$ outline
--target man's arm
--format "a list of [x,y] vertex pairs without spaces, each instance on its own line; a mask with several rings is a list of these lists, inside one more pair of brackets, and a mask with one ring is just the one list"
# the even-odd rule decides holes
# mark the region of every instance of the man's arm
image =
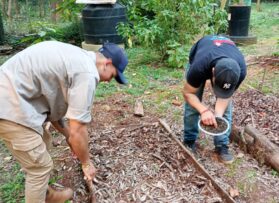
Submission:
[[96,173],[96,170],[94,166],[90,160],[88,145],[88,136],[87,125],[78,121],[69,119],[69,137],[68,141],[71,147],[71,148],[81,162],[83,171],[85,176],[89,181],[93,179]]
[[201,114],[201,118],[202,122],[206,125],[214,125],[216,128],[217,126],[217,125],[214,114],[210,111],[208,107],[201,103],[201,102],[197,96],[195,95],[199,89],[192,86],[186,81],[184,86],[183,93],[184,98],[186,102],[194,108]]
[[52,123],[55,128],[66,137],[67,142],[69,145],[71,149],[81,162],[83,171],[85,176],[87,180],[91,180],[95,177],[96,170],[93,164],[91,163],[89,155],[88,142],[88,133],[86,124],[78,122],[78,121],[70,119],[69,124],[69,126],[66,122],[62,123],[57,121],[53,122]]
[[224,99],[218,98],[217,98],[215,106],[215,115],[219,117],[223,117],[223,115],[227,108],[231,100],[231,98]]

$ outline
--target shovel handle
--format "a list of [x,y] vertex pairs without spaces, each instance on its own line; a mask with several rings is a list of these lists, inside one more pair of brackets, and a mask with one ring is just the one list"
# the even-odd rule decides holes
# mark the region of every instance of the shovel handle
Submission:
[[96,203],[95,189],[93,184],[92,180],[88,181],[87,179],[86,182],[89,192],[89,202],[92,203]]

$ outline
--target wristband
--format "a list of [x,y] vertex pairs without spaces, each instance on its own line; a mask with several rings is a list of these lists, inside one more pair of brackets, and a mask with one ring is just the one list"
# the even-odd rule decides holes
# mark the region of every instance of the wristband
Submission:
[[86,164],[82,164],[82,169],[85,169],[90,167],[92,165],[89,163],[84,163]]
[[208,108],[207,109],[201,112],[200,115],[204,114],[205,112],[210,111]]

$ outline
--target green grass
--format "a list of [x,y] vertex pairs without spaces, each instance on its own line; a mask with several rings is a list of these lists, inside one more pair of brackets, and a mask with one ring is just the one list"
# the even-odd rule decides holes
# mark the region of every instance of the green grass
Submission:
[[235,177],[236,174],[239,167],[243,161],[244,160],[239,158],[237,159],[236,159],[233,163],[228,166],[229,169],[227,173],[226,172],[226,176],[231,178]]
[[0,202],[11,203],[17,203],[24,202],[24,181],[25,181],[23,172],[20,171],[20,167],[18,164],[14,164],[12,168],[8,171],[2,171],[1,169],[1,176],[5,176],[5,179],[8,180],[8,181],[1,185],[0,188]]
[[249,35],[257,36],[257,44],[248,45],[239,47],[242,52],[246,55],[271,55],[275,54],[279,52],[279,42],[278,44],[279,36],[277,33],[279,33],[279,16],[278,12],[279,8],[279,3],[261,3],[261,10],[259,13],[256,9],[256,3],[252,3],[252,9],[250,19],[250,26]]
[[278,14],[279,7],[279,3],[262,3],[261,6],[261,10],[260,12],[256,11],[256,5],[254,2],[252,5],[252,10],[250,18],[250,32],[254,34],[256,34],[259,39],[274,38],[279,38],[278,34],[276,35],[275,33],[279,33],[279,12]]
[[179,69],[169,68],[164,66],[160,67],[154,66],[159,59],[159,54],[153,51],[141,48],[134,48],[127,50],[130,63],[129,64],[125,73],[126,76],[129,82],[128,86],[118,85],[114,80],[110,83],[100,83],[96,92],[96,98],[100,99],[113,94],[117,91],[118,93],[121,92],[138,97],[139,97],[148,92],[152,94],[156,92],[166,90],[166,86],[180,83],[183,79],[183,70]]

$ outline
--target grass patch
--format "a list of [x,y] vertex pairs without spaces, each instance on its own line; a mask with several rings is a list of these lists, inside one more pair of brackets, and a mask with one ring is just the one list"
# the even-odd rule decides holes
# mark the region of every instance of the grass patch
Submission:
[[230,165],[229,165],[228,169],[229,167],[228,173],[227,171],[226,176],[231,178],[235,177],[236,174],[239,167],[243,160],[238,158],[239,159],[237,159]]
[[18,163],[14,164],[11,170],[5,172],[1,172],[1,175],[5,175],[6,177],[5,179],[9,181],[5,183],[0,186],[0,202],[13,203],[23,203],[24,201],[24,182],[25,180],[23,172],[20,171],[20,167]]
[[256,34],[259,39],[273,38],[277,38],[279,37],[273,34],[279,32],[279,14],[278,12],[279,8],[279,4],[277,3],[262,3],[261,6],[261,10],[259,13],[256,9],[256,5],[254,2],[252,5],[252,10],[250,18],[250,32],[254,34]]

